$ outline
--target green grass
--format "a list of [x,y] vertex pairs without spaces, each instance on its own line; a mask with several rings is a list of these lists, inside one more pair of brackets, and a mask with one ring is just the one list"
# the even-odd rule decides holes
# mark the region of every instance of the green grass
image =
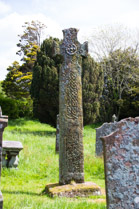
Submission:
[[[4,209],[48,209],[46,208],[55,209],[106,209],[105,202],[100,203],[96,201],[99,199],[105,199],[105,196],[94,197],[84,198],[51,198],[43,194],[44,189],[46,184],[50,183],[54,183],[58,182],[59,178],[58,163],[58,154],[55,154],[55,147],[56,129],[46,124],[42,124],[37,121],[35,121],[24,119],[10,120],[8,126],[5,130],[3,138],[7,140],[21,141],[23,145],[24,149],[20,152],[18,169],[2,169],[1,185],[1,189],[3,194],[4,200]],[[96,158],[94,153],[95,149],[95,125],[84,127],[84,156],[85,164],[84,162],[85,181],[91,181],[96,183],[104,189],[104,174],[103,159],[99,158]]]

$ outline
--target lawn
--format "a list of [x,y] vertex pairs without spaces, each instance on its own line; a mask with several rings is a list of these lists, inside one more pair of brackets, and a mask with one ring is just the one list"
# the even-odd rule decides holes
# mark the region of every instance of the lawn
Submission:
[[[58,162],[58,154],[55,153],[56,129],[46,124],[42,124],[39,122],[34,120],[20,119],[15,120],[9,120],[8,127],[5,129],[3,138],[6,140],[11,140],[18,141],[22,142],[24,149],[20,152],[18,169],[2,169],[1,185],[1,189],[3,194],[4,202],[4,209],[105,209],[106,207],[105,198],[104,194],[97,197],[93,196],[86,198],[51,198],[45,194],[43,192],[46,184],[50,183],[54,183],[58,182],[59,177]],[[89,126],[84,126],[84,156],[85,164],[84,162],[85,181],[91,181],[96,183],[104,190],[105,185],[104,178],[104,172],[103,159],[95,157],[95,128],[98,125],[93,125]]]

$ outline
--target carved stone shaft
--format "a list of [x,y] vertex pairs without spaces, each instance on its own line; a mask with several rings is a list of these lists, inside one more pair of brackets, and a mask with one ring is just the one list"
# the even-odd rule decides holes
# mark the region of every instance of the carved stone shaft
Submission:
[[80,183],[84,182],[84,167],[83,144],[83,122],[82,99],[82,94],[81,71],[81,65],[80,67],[81,55],[86,57],[88,50],[88,45],[86,41],[82,46],[77,39],[77,34],[78,30],[74,28],[63,30],[64,39],[60,47],[60,52],[64,59],[61,69],[60,73],[60,77],[59,92],[60,92],[59,99],[59,117],[60,133],[59,156],[59,184],[67,184],[71,182],[71,181],[75,181],[76,183]]

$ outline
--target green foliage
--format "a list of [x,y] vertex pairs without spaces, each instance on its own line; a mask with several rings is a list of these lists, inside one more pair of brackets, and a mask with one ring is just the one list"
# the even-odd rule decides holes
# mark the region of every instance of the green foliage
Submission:
[[102,93],[103,87],[103,74],[101,66],[93,60],[94,59],[90,57],[92,56],[88,56],[88,57],[82,60],[82,67],[83,71],[82,76],[82,83],[83,101],[83,105],[84,121],[84,125],[93,123],[97,121],[97,117],[99,116],[99,112],[100,104],[99,100]]
[[3,90],[2,85],[2,81],[0,81],[0,96],[5,96],[5,92]]
[[128,117],[134,117],[138,116],[139,108],[139,87],[135,87],[137,88],[133,88],[132,91],[128,92],[125,92],[124,96],[123,94],[123,104],[121,108],[121,110],[120,119]]
[[[6,94],[9,97],[15,99],[21,99],[30,97],[30,96],[29,92],[32,78],[32,73],[27,71],[27,72],[22,73],[21,68],[18,62],[15,61],[12,65],[13,66],[9,66],[7,70],[9,71],[5,79],[2,83],[3,90]],[[23,66],[22,67],[23,69]]]
[[[21,119],[13,120],[9,120],[8,126],[4,132],[4,139],[9,140],[21,141],[23,145],[24,149],[20,152],[19,157],[19,162],[18,169],[2,169],[1,188],[4,200],[4,208],[9,209],[14,208],[19,209],[23,208],[40,209],[52,208],[55,209],[83,209],[81,208],[90,209],[106,209],[105,196],[93,196],[86,198],[50,198],[49,196],[42,193],[44,189],[46,184],[50,183],[54,183],[58,182],[59,176],[59,172],[58,165],[59,163],[58,156],[55,152],[55,137],[56,129],[46,124],[42,124],[37,121],[27,120],[23,118]],[[104,181],[103,162],[101,158],[96,159],[94,151],[95,143],[95,125],[91,126],[84,127],[84,134],[85,168],[85,181],[91,181],[96,183],[104,189],[105,185]],[[103,199],[105,202],[100,203],[98,199]],[[95,163],[95,172],[94,169],[94,162]],[[100,162],[96,164],[95,161]],[[98,173],[99,169],[100,171],[99,176]],[[91,164],[89,163],[91,158]]]
[[25,99],[21,101],[22,100],[15,100],[5,96],[1,95],[0,96],[0,107],[1,105],[3,115],[8,115],[9,118],[15,119],[21,117],[32,117],[32,107],[31,109],[32,104],[32,100],[27,100]]

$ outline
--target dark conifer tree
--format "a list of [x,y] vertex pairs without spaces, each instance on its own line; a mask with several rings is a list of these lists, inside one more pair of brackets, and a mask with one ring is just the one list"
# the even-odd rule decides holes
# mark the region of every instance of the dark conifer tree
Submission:
[[62,62],[62,60],[60,56],[53,57],[52,54],[53,40],[57,41],[59,43],[59,39],[57,39],[50,38],[45,40],[41,46],[41,48],[37,55],[37,59],[35,65],[33,69],[33,76],[31,88],[31,93],[33,100],[33,108],[34,116],[40,120],[41,122],[45,122],[50,124],[54,126],[56,125],[56,115],[58,114],[59,106],[59,97],[58,99],[59,91],[59,86],[58,75],[60,67],[60,65]]
[[86,124],[90,124],[98,121],[100,104],[100,97],[102,93],[103,87],[103,72],[101,66],[97,63],[94,60],[91,56],[88,56],[88,57],[82,60],[82,71],[83,69],[82,76],[82,83],[83,101],[83,107],[84,121],[84,125]]

